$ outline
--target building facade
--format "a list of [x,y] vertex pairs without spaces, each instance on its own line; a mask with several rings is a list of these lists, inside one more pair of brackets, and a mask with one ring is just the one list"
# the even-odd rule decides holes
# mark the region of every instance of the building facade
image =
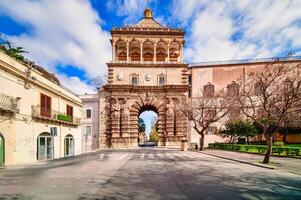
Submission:
[[[244,82],[247,76],[253,72],[260,72],[264,67],[268,66],[273,67],[271,64],[275,62],[275,59],[269,59],[238,60],[230,61],[209,62],[190,64],[188,68],[190,91],[190,100],[202,98],[205,92],[209,89],[213,94],[221,90],[235,94],[239,92],[238,83],[240,81]],[[216,134],[219,129],[224,126],[227,121],[232,118],[246,118],[241,112],[234,111],[231,112],[221,120],[211,125],[211,126],[207,131],[204,139],[205,147],[207,147],[209,143],[222,142],[228,142],[230,139],[222,138]],[[300,77],[301,67],[301,57],[291,57],[287,58],[279,59],[278,64],[287,64],[296,67],[296,75]],[[199,144],[200,137],[192,127],[190,130],[188,141],[191,143]],[[288,135],[286,142],[291,143],[297,143],[301,141],[301,137],[294,135]],[[261,141],[264,139],[260,136],[259,138],[253,138],[253,140]]]
[[[108,83],[99,91],[100,103],[99,143],[101,147],[136,147],[138,139],[138,117],[143,111],[152,110],[158,114],[158,126],[159,140],[158,145],[167,146],[179,146],[181,141],[187,139],[189,143],[199,144],[200,136],[195,132],[187,118],[182,112],[183,106],[188,105],[195,99],[202,98],[204,91],[211,92],[222,90],[235,93],[239,90],[237,82],[251,72],[256,72],[268,64],[272,63],[274,59],[266,59],[216,62],[189,64],[184,63],[183,58],[184,34],[183,30],[163,26],[154,20],[151,10],[147,8],[144,12],[144,17],[140,22],[134,25],[111,29],[112,61],[108,63]],[[231,118],[243,117],[241,113],[232,113],[213,124],[207,129],[205,137],[205,148],[209,143],[220,142],[228,142],[229,138],[222,138],[216,134],[219,129],[224,126],[225,122]],[[288,59],[278,60],[291,65],[300,65],[301,59],[297,57]]]
[[49,73],[41,67],[31,62],[23,63],[12,58],[0,51],[0,139],[1,137],[0,146],[1,150],[0,157],[0,161],[6,164],[10,164],[31,163],[39,160],[43,160],[59,158],[67,156],[77,155],[81,153],[81,132],[80,121],[82,104],[80,99],[71,92],[61,86],[55,76]]
[[187,119],[180,110],[187,100],[188,91],[187,76],[187,66],[183,61],[183,56],[184,34],[183,30],[165,27],[154,20],[150,9],[146,9],[142,20],[137,24],[111,30],[112,40],[112,61],[108,63],[108,84],[104,86],[100,96],[100,108],[103,112],[100,116],[100,145],[103,147],[111,147],[115,148],[124,147],[138,147],[138,118],[141,113],[147,110],[155,111],[158,116],[158,132],[159,138],[158,145],[171,146],[179,146],[181,141],[187,139]]
[[82,152],[88,152],[93,151],[99,148],[99,98],[98,94],[84,94],[86,95],[81,95],[79,96],[81,100],[83,105],[82,114],[81,127],[82,125]]

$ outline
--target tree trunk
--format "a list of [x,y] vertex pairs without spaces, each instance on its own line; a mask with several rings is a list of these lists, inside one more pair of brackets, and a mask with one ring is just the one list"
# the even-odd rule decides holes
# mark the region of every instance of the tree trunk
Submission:
[[266,134],[267,152],[266,150],[265,156],[263,162],[264,164],[268,164],[269,163],[272,152],[273,137],[269,135]]
[[200,146],[199,150],[202,151],[204,148],[204,134],[200,134],[201,138],[200,136]]
[[249,144],[249,136],[247,136],[247,144]]

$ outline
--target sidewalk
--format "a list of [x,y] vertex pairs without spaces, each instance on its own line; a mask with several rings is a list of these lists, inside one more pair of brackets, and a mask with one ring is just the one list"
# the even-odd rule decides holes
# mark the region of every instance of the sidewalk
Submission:
[[[251,154],[245,153],[234,152],[230,151],[216,150],[207,149],[199,153],[203,153],[209,155],[227,159],[234,160],[240,162],[251,164],[255,164],[256,165],[263,160],[264,156],[262,155]],[[295,174],[301,175],[301,159],[289,158],[275,157],[271,157],[270,162],[274,163],[276,167],[280,170],[286,171]]]

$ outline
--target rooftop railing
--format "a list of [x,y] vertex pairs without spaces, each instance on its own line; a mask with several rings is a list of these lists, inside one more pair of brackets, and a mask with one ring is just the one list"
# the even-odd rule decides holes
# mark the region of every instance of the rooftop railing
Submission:
[[130,64],[178,64],[183,62],[179,61],[120,61],[114,60],[116,61],[110,61],[110,63],[115,63]]
[[36,106],[32,106],[32,116],[37,118],[49,120],[56,122],[60,122],[62,123],[74,125],[79,126],[80,124],[80,118],[75,117],[73,116],[67,115],[64,113],[59,112],[54,110],[45,108],[38,105]]
[[0,110],[8,111],[9,112],[18,113],[19,111],[19,99],[14,97],[10,96],[0,93]]
[[189,64],[189,67],[205,66],[218,65],[234,64],[238,64],[255,63],[269,62],[278,61],[292,61],[297,60],[295,61],[301,60],[301,56],[291,56],[287,57],[282,57],[266,58],[250,59],[234,60],[216,61],[203,62],[193,63]]

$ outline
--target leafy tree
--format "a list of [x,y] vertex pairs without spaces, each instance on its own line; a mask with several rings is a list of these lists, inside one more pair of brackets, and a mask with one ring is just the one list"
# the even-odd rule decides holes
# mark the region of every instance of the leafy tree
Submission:
[[138,122],[138,126],[139,134],[141,132],[145,132],[146,126],[146,125],[143,119],[141,118],[139,118]]
[[13,47],[12,43],[10,41],[6,40],[1,37],[1,33],[0,35],[0,42],[1,40],[0,49],[2,50],[8,55],[18,60],[23,61],[24,61],[24,56],[21,54],[25,53],[29,53],[27,51],[23,50],[23,47]]
[[231,139],[230,139],[232,143],[236,138],[244,137],[248,137],[246,138],[252,137],[258,134],[259,133],[258,130],[254,124],[249,121],[240,119],[236,120],[231,120],[226,123],[225,128],[219,131],[219,135],[220,134],[223,136],[221,137],[226,137],[230,136]]
[[152,120],[152,128],[151,132],[149,136],[149,141],[154,142],[158,142],[158,132],[157,123],[157,119],[155,116]]

